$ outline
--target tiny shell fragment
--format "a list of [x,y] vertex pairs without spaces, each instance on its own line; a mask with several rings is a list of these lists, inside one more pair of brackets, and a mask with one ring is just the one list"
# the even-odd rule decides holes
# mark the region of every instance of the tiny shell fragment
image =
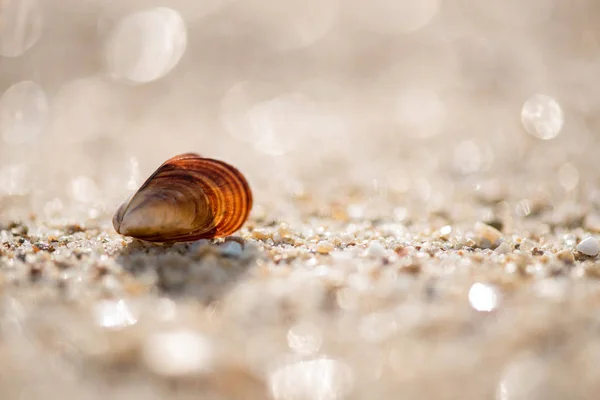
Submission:
[[588,237],[584,239],[577,245],[576,250],[581,253],[585,255],[594,257],[600,253],[600,244],[596,238],[592,237]]

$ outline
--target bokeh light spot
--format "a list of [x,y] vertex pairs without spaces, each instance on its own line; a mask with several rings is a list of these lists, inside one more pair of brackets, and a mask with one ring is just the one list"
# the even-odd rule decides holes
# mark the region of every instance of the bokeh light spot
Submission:
[[107,42],[106,53],[107,67],[111,76],[115,79],[128,81],[134,83],[145,83],[157,80],[165,76],[177,65],[184,53],[187,46],[187,32],[184,20],[177,11],[163,7],[141,11],[130,15],[121,20],[114,29]]

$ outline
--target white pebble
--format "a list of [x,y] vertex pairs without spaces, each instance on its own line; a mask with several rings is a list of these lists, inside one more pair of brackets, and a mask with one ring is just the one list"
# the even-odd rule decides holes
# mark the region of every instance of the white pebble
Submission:
[[511,252],[512,252],[512,250],[511,246],[507,243],[505,242],[503,242],[494,250],[498,253],[503,254],[507,254]]
[[441,228],[440,229],[438,233],[440,238],[447,239],[452,232],[452,226],[448,225],[445,226]]
[[481,222],[477,222],[474,229],[476,237],[475,238],[478,247],[483,248],[490,248],[494,249],[500,245],[503,240],[502,233],[498,230],[491,226]]
[[377,241],[372,241],[369,245],[367,249],[367,254],[368,256],[377,257],[382,257],[385,253],[385,248],[381,243]]
[[149,369],[160,375],[168,377],[177,377],[199,373],[206,372],[211,369],[213,358],[213,350],[210,341],[202,335],[190,330],[179,330],[175,331],[156,333],[149,336],[146,340],[143,347],[143,357]]
[[583,254],[590,256],[597,256],[600,251],[600,244],[596,238],[592,237],[588,237],[584,239],[577,245],[576,250]]
[[340,241],[341,239],[342,243],[347,244],[354,242],[355,238],[355,235],[351,233],[342,233],[340,237]]
[[239,242],[231,240],[226,242],[219,246],[220,253],[226,256],[233,257],[238,257],[242,254],[243,250],[242,246]]

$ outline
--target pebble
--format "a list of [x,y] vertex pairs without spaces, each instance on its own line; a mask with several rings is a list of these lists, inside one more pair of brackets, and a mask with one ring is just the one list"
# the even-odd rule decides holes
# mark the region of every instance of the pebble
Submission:
[[574,256],[571,251],[565,249],[561,251],[556,254],[557,259],[561,261],[566,264],[573,264],[575,260]]
[[448,225],[445,226],[439,229],[437,236],[441,239],[446,240],[448,240],[452,231],[452,226]]
[[340,239],[342,242],[342,243],[347,245],[353,243],[355,240],[355,234],[345,232],[340,235]]
[[497,248],[502,242],[503,237],[501,232],[491,226],[481,222],[475,223],[475,240],[478,247],[484,249],[492,248],[493,249]]
[[222,245],[219,246],[219,250],[222,255],[230,257],[238,257],[242,255],[243,249],[242,245],[239,242],[232,240],[224,242]]
[[334,250],[335,246],[331,243],[327,241],[322,241],[317,244],[315,249],[318,253],[323,254],[328,254]]
[[580,242],[576,247],[576,250],[582,254],[594,257],[600,253],[600,244],[596,238],[592,237],[587,237]]
[[273,233],[265,229],[258,228],[253,230],[251,234],[253,239],[262,240],[266,240],[273,237]]
[[520,243],[519,244],[519,250],[526,253],[530,253],[534,250],[535,246],[535,243],[532,241],[528,239],[522,239]]
[[502,254],[507,254],[512,252],[512,248],[511,247],[508,243],[504,242],[502,242],[495,250],[497,253]]
[[295,232],[292,231],[287,224],[281,224],[278,229],[278,231],[277,233],[282,237],[280,238],[285,238],[285,239],[294,237],[295,236]]
[[366,252],[368,256],[375,257],[383,257],[385,254],[385,248],[381,243],[377,241],[372,241],[369,245]]

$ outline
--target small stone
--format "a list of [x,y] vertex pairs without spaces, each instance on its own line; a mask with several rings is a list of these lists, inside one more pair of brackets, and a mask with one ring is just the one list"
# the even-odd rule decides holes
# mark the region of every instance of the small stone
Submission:
[[561,251],[556,254],[556,258],[560,261],[564,263],[569,265],[574,263],[575,259],[571,251],[565,249]]
[[450,235],[452,232],[452,226],[448,225],[445,226],[439,229],[439,230],[437,233],[437,237],[443,240],[448,240]]
[[252,236],[254,239],[261,240],[266,240],[270,238],[272,238],[273,234],[265,229],[263,229],[257,228],[259,229],[254,229],[252,232]]
[[340,238],[336,236],[331,239],[331,243],[335,246],[341,246],[342,244],[342,242]]
[[381,257],[385,255],[385,248],[381,243],[377,241],[372,241],[369,245],[366,252],[368,256],[375,257]]
[[394,250],[395,253],[400,257],[404,257],[409,255],[410,253],[409,249],[408,249],[404,246],[397,246]]
[[522,239],[520,243],[519,244],[519,250],[526,253],[530,253],[534,250],[535,246],[535,243],[532,241],[528,239]]
[[539,247],[535,247],[531,250],[531,254],[534,256],[542,256],[544,255],[544,251],[538,248]]
[[504,242],[502,242],[495,250],[497,253],[502,254],[507,254],[512,252],[512,248],[511,247],[508,243]]
[[323,254],[328,254],[333,251],[336,247],[331,243],[326,241],[322,241],[317,244],[315,249],[318,253]]
[[242,245],[239,242],[232,240],[224,242],[222,245],[219,246],[219,252],[224,256],[237,258],[238,257],[242,255],[243,249]]
[[348,233],[347,234],[346,232],[341,234],[340,239],[342,242],[343,243],[347,245],[355,242],[355,238],[354,234]]
[[477,247],[484,249],[494,249],[498,247],[502,242],[502,233],[496,229],[484,223],[479,222],[475,224],[475,240]]
[[594,257],[600,253],[600,244],[596,238],[592,237],[587,237],[580,242],[576,247],[577,251],[585,255]]
[[281,238],[286,239],[292,238],[294,236],[294,232],[291,230],[287,224],[281,224],[278,229],[277,233],[279,234]]

